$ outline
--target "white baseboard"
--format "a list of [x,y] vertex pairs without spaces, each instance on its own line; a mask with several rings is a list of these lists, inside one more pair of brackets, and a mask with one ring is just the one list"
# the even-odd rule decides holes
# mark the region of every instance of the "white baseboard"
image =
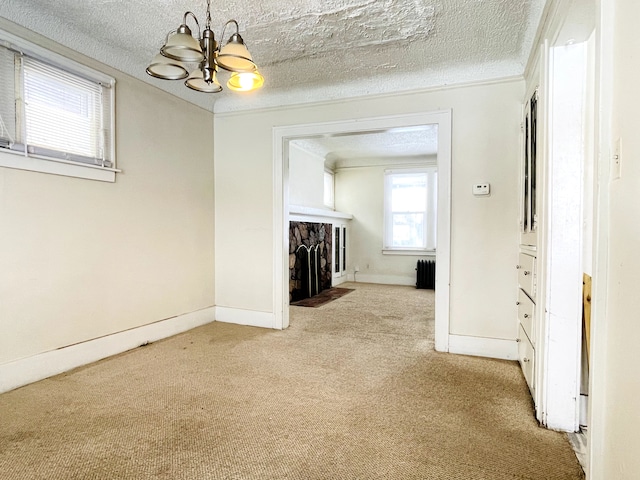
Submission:
[[347,277],[348,281],[366,283],[396,285],[415,286],[416,284],[416,280],[415,275],[411,275],[407,276],[403,275],[389,275],[365,274],[358,272],[354,274],[348,274]]
[[348,275],[343,275],[345,276],[337,277],[332,277],[332,287],[335,286],[339,285],[348,281],[352,281],[353,280],[349,280]]
[[517,360],[518,356],[518,349],[516,340],[510,340],[469,336],[455,335],[449,335],[449,351],[450,353],[510,360]]
[[228,307],[216,306],[216,321],[222,322],[273,329],[275,326],[275,317],[273,313],[254,311]]
[[0,365],[0,393],[11,390],[70,370],[135,348],[143,344],[172,336],[214,321],[217,307],[211,307],[205,309],[171,318],[84,342]]

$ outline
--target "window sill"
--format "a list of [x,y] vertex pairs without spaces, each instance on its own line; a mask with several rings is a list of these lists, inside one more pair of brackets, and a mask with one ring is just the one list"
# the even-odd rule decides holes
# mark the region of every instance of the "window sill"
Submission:
[[2,151],[0,154],[0,167],[17,169],[64,176],[107,182],[115,182],[116,173],[121,171],[116,169],[68,162],[35,156],[25,156],[23,152]]
[[385,248],[387,249],[382,249],[382,255],[395,255],[418,256],[436,256],[436,250],[418,249],[402,249],[394,248],[396,249],[391,249]]

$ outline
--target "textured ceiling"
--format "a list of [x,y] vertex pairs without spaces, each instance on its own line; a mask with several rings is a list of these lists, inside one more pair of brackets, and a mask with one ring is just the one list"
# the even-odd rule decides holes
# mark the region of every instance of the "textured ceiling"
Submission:
[[213,2],[212,26],[219,39],[224,21],[233,17],[239,22],[242,35],[266,80],[263,90],[246,94],[225,92],[213,95],[191,92],[179,83],[153,79],[144,73],[146,65],[162,44],[166,33],[180,25],[184,11],[192,10],[203,22],[206,8],[206,0],[55,0],[1,0],[0,16],[37,32],[55,41],[207,108],[223,111],[390,92],[472,81],[500,78],[522,74],[542,12],[545,0],[265,0],[254,2],[234,0]]
[[294,139],[291,143],[308,152],[325,159],[325,163],[330,169],[354,166],[360,166],[379,159],[389,163],[395,160],[403,162],[413,159],[417,161],[424,161],[433,158],[437,152],[437,126],[432,125],[375,132],[335,135],[317,138]]

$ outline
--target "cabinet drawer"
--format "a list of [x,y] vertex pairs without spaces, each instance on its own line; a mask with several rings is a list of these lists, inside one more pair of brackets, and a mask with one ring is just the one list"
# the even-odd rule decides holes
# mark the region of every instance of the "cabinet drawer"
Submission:
[[536,345],[534,336],[535,332],[534,328],[535,324],[533,320],[535,312],[535,305],[531,299],[526,295],[522,289],[518,289],[518,318],[520,323],[524,329],[532,344]]
[[521,252],[519,256],[518,273],[518,281],[520,286],[531,298],[535,298],[535,262],[536,258],[530,255]]
[[518,340],[518,358],[526,381],[532,394],[534,394],[535,386],[534,378],[535,350],[524,331],[524,329],[520,325]]

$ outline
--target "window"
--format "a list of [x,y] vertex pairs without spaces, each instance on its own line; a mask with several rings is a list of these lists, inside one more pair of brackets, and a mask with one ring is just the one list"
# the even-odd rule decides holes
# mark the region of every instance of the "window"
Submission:
[[436,247],[436,226],[437,170],[435,166],[429,168],[406,170],[385,170],[385,213],[384,244],[383,253],[408,253],[430,251],[434,251]]
[[335,207],[334,188],[334,176],[333,172],[325,171],[324,174],[324,205],[332,209]]
[[112,122],[113,90],[113,79],[4,32],[0,32],[0,166],[108,181],[115,181],[115,165]]

